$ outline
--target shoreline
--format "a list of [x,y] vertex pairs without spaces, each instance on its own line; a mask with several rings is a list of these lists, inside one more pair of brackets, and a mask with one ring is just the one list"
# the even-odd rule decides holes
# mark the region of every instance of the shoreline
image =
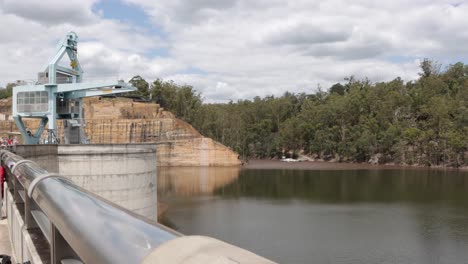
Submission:
[[459,171],[468,172],[468,167],[466,166],[458,168],[437,166],[407,165],[385,164],[352,163],[342,162],[313,161],[289,162],[285,162],[278,160],[272,160],[252,159],[240,167],[243,169],[288,169],[292,170],[296,169],[301,170],[368,170],[385,170],[398,169],[421,170],[442,170]]

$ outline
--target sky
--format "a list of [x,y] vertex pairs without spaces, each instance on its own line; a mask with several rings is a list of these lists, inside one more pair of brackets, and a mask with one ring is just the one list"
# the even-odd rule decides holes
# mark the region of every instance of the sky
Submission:
[[320,88],[324,90],[350,76],[360,79],[367,78],[373,82],[387,81],[400,77],[407,81],[417,79],[420,61],[425,58],[434,59],[444,65],[468,61],[468,0],[398,0],[386,1],[364,0],[185,0],[40,0],[0,0],[0,87],[17,80],[36,80],[38,71],[43,71],[50,57],[54,54],[57,43],[71,30],[79,35],[78,56],[85,73],[85,80],[112,79],[129,80],[132,76],[140,75],[150,82],[158,78],[191,85],[202,94],[206,102],[223,102],[269,95],[279,96],[287,91],[297,93],[314,93]]

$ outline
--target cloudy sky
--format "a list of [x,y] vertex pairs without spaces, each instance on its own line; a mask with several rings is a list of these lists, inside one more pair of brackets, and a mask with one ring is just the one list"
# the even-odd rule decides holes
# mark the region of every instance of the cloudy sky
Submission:
[[71,29],[80,36],[79,58],[88,79],[128,79],[138,74],[150,81],[159,78],[193,85],[208,102],[244,99],[267,95],[280,95],[286,91],[313,93],[319,86],[325,89],[351,75],[376,81],[391,80],[398,76],[408,81],[417,78],[419,61],[424,58],[433,58],[446,65],[457,61],[468,62],[468,0],[398,0],[386,1],[364,0],[183,0],[66,0],[0,0],[0,87],[11,81],[35,79],[38,71],[42,70],[53,53],[57,42]]

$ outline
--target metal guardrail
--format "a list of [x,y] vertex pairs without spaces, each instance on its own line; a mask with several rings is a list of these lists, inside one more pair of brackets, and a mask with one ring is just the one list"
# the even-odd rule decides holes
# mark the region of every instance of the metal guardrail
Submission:
[[60,175],[50,174],[35,163],[25,159],[6,150],[0,150],[1,165],[5,168],[9,188],[18,207],[24,205],[24,210],[19,210],[23,217],[25,224],[25,229],[40,229],[50,246],[50,259],[52,264],[68,263],[141,263],[145,257],[161,244],[182,235],[161,225],[149,221],[134,213],[85,190]]

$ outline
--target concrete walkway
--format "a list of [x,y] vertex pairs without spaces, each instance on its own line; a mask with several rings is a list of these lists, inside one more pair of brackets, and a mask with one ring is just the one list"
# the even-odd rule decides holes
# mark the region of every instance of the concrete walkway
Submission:
[[5,254],[11,256],[12,254],[11,242],[10,242],[8,229],[7,220],[8,219],[2,219],[4,220],[0,220],[0,254]]

